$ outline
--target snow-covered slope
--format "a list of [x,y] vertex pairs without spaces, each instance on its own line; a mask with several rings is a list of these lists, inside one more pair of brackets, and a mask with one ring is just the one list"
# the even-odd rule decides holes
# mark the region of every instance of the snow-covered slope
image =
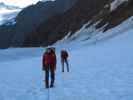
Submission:
[[15,23],[15,18],[19,12],[21,10],[11,10],[3,9],[1,10],[2,12],[0,14],[0,25],[10,22],[13,24]]
[[21,10],[19,7],[11,6],[3,4],[5,3],[0,3],[0,25],[1,25],[7,22],[12,21],[12,19],[16,17],[17,15]]
[[[107,32],[115,36],[118,32],[124,33],[111,38],[105,38],[107,35],[105,34],[97,37],[100,40],[97,42],[91,42],[91,46],[89,41],[85,41],[81,42],[84,37],[78,39],[78,40],[69,41],[63,43],[59,42],[55,45],[57,50],[56,54],[58,58],[56,76],[55,88],[54,88],[49,91],[44,88],[44,74],[41,69],[42,69],[41,56],[43,53],[43,48],[19,49],[14,49],[0,50],[0,60],[4,57],[5,60],[0,62],[0,100],[48,100],[48,96],[50,97],[49,100],[107,100],[132,100],[133,92],[133,60],[132,62],[133,56],[132,52],[133,48],[132,42],[133,44],[133,34],[132,23],[128,27],[128,20],[122,24],[114,29]],[[61,69],[60,56],[59,52],[61,48],[66,48],[69,52],[70,73],[64,72],[66,73],[61,73]],[[101,38],[99,37],[104,37],[105,41],[100,42]],[[85,29],[83,35],[87,35],[86,34]],[[124,28],[127,24],[128,28]],[[96,39],[96,35],[95,38]]]
[[114,0],[111,4],[111,11],[115,10],[118,6],[125,2],[128,2],[128,0]]
[[[71,36],[70,37],[71,32],[61,40],[57,41],[54,45],[59,47],[60,48],[64,48],[68,47],[70,49],[75,49],[73,48],[77,49],[82,47],[80,46],[92,45],[106,41],[113,38],[114,37],[118,35],[119,35],[123,34],[129,30],[132,30],[133,29],[132,25],[133,27],[133,17],[130,17],[130,18],[125,21],[124,21],[119,25],[116,27],[109,30],[105,32],[103,32],[104,29],[106,25],[101,28],[97,29],[95,27],[98,23],[98,22],[92,25],[88,28],[85,27],[90,23],[90,22],[85,25],[79,30],[74,34]],[[73,46],[74,45],[76,46]]]
[[5,9],[3,8],[11,10],[16,9],[21,9],[19,7],[10,5],[6,5],[5,3],[1,2],[0,3],[0,9]]

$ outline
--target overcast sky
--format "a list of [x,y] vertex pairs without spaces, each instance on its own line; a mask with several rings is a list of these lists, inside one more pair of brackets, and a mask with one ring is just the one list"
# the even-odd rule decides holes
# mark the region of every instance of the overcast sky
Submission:
[[[37,3],[38,1],[42,1],[40,0],[0,0],[0,2],[4,2],[5,4],[17,6],[21,7],[25,7],[29,5]],[[47,0],[42,0],[45,1],[49,1]]]

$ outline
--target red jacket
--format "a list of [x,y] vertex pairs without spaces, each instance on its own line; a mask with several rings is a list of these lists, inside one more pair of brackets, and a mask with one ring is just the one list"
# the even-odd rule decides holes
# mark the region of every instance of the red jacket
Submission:
[[49,53],[45,52],[43,56],[43,62],[42,60],[43,64],[43,67],[47,67],[49,65],[55,67],[56,67],[56,55],[53,53]]

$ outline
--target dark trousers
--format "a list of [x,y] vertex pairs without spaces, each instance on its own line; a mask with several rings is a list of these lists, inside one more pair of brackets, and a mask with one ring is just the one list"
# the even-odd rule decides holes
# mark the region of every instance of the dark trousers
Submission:
[[68,73],[69,71],[69,67],[68,60],[67,59],[63,59],[61,60],[62,66],[62,72],[64,72],[64,64],[66,64],[67,70]]
[[48,65],[45,70],[45,85],[47,89],[49,86],[49,73],[51,78],[51,82],[50,86],[53,86],[54,85],[55,77],[55,70],[53,66],[52,65]]

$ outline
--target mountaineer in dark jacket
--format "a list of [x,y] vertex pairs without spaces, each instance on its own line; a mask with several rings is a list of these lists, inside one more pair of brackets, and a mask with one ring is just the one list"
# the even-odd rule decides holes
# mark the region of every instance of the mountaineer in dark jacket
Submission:
[[43,62],[42,60],[43,65],[43,69],[45,72],[45,87],[48,88],[49,88],[49,72],[51,76],[51,80],[50,87],[53,87],[54,85],[55,77],[56,63],[56,58],[55,49],[53,48],[48,48],[44,54],[43,55]]
[[62,49],[61,52],[61,60],[62,68],[62,72],[64,72],[64,63],[66,63],[67,71],[68,72],[69,72],[69,68],[68,59],[68,52],[66,50]]

